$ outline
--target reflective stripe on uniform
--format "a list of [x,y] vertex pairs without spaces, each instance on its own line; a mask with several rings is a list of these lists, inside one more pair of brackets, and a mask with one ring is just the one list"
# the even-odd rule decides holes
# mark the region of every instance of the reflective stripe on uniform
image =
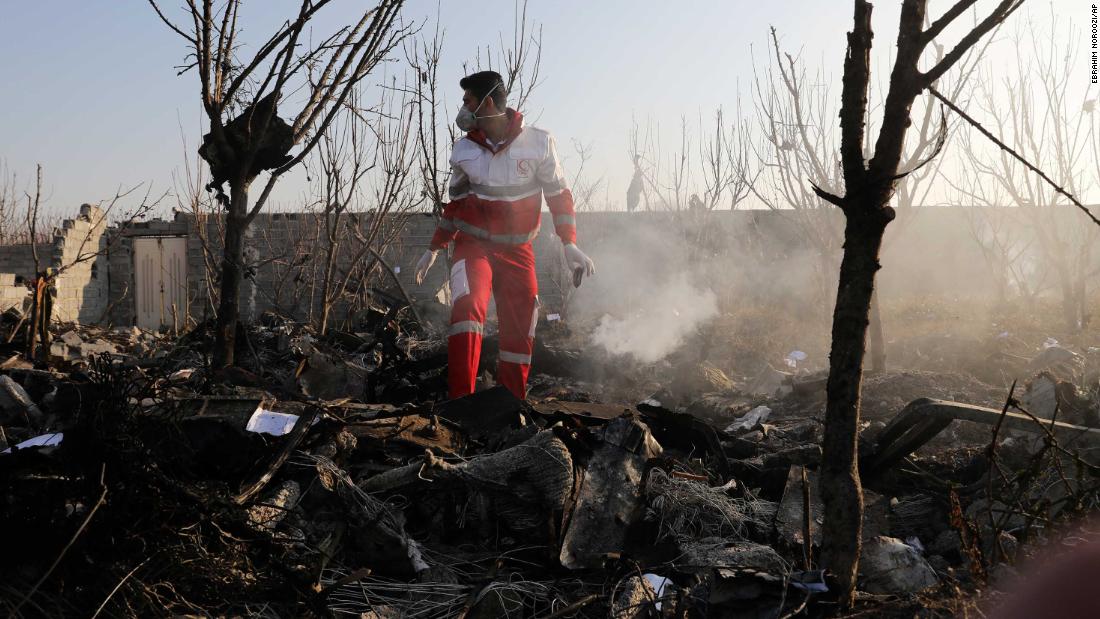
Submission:
[[454,323],[449,327],[448,335],[451,336],[466,333],[474,333],[479,335],[483,335],[483,325],[476,321],[468,320]]
[[564,215],[556,215],[552,218],[555,226],[566,225],[571,225],[575,226],[576,224],[575,215],[562,214]]
[[448,232],[455,231],[456,227],[453,219],[449,218],[441,218],[438,224],[438,227],[443,230]]
[[531,361],[531,354],[523,354],[505,351],[499,351],[499,360],[503,362],[515,363],[516,364],[530,365]]
[[538,235],[539,229],[537,225],[531,232],[524,234],[494,234],[484,229],[469,223],[460,219],[455,219],[454,224],[456,229],[470,235],[483,240],[487,240],[496,243],[517,245],[529,242]]
[[526,197],[528,195],[535,193],[541,189],[540,185],[536,183],[527,183],[520,185],[501,185],[497,186],[481,184],[469,183],[469,190],[483,197],[503,199],[517,199],[516,196]]

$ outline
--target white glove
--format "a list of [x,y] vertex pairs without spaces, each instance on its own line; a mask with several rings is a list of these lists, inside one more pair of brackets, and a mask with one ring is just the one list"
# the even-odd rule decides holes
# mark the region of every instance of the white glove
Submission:
[[583,266],[586,276],[592,276],[595,272],[594,262],[587,256],[574,244],[571,243],[564,246],[566,261],[572,271]]
[[426,273],[434,263],[439,251],[427,250],[420,258],[417,263],[415,273],[415,281],[417,285],[421,285],[425,278]]

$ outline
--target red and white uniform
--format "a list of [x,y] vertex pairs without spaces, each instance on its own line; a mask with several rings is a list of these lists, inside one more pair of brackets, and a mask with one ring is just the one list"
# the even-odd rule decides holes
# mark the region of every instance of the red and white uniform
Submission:
[[576,235],[573,199],[559,161],[552,136],[541,129],[523,126],[521,113],[507,109],[509,124],[504,143],[492,145],[481,130],[473,130],[455,143],[451,157],[450,203],[446,205],[430,246],[434,251],[444,248],[450,241],[456,242],[450,282],[453,304],[448,340],[449,396],[454,399],[474,391],[490,292],[495,296],[499,321],[500,347],[497,380],[519,398],[524,398],[538,315],[535,264],[531,241],[538,234],[543,195],[553,216],[556,232],[564,243],[574,243]]

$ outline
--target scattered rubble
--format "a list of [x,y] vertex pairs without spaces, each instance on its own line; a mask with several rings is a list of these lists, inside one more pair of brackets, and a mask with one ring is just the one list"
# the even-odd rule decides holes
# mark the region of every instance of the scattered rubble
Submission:
[[[242,333],[241,367],[214,371],[205,362],[206,326],[176,337],[127,329],[60,327],[46,360],[24,361],[15,337],[0,369],[0,527],[8,533],[0,597],[9,613],[64,615],[92,607],[111,615],[186,614],[293,616],[781,617],[805,609],[829,615],[830,567],[820,562],[823,509],[818,487],[825,375],[805,368],[799,354],[791,375],[768,366],[740,374],[706,360],[662,382],[640,377],[632,385],[651,397],[594,401],[610,393],[575,369],[577,353],[558,341],[540,345],[552,374],[533,376],[539,395],[523,402],[499,386],[444,403],[445,350],[441,333],[407,323],[399,311],[387,310],[325,337],[272,315]],[[1086,513],[1097,497],[1087,478],[1100,472],[1087,450],[1100,436],[1100,407],[1091,357],[1056,344],[1013,366],[1034,368],[1012,393],[974,378],[913,371],[868,377],[860,452],[866,510],[859,605],[872,610],[954,587],[998,586],[1048,533],[1047,522],[1064,522]]]
[[861,588],[869,593],[886,594],[913,594],[936,585],[938,580],[934,570],[921,555],[918,549],[895,538],[880,536],[864,542],[860,565]]

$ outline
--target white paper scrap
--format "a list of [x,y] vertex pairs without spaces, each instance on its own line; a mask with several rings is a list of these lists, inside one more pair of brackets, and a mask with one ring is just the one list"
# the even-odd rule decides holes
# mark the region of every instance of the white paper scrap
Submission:
[[554,313],[550,313],[552,314],[547,314],[547,320],[551,322],[555,321],[559,321],[561,319],[560,314]]
[[394,272],[395,274],[399,274],[401,271],[401,267],[399,266],[394,266]]
[[[22,449],[32,447],[38,447],[57,446],[63,441],[63,432],[55,432],[37,436],[17,444],[14,448]],[[6,454],[12,452],[11,447],[0,453]]]
[[270,411],[260,408],[251,417],[246,426],[247,431],[258,433],[263,433],[275,436],[281,436],[287,434],[292,431],[298,419],[298,415]]

